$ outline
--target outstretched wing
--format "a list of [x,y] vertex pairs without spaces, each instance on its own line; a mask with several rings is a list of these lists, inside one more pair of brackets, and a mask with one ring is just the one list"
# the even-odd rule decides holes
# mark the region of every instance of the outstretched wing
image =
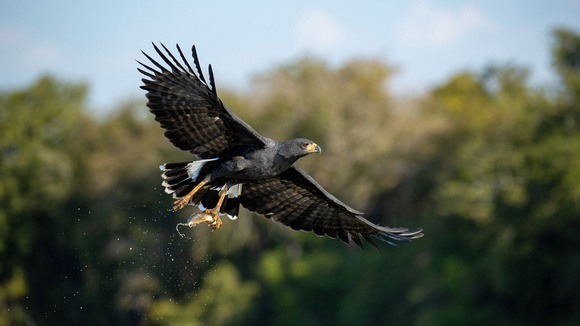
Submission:
[[198,74],[196,75],[177,44],[177,49],[184,65],[177,60],[162,43],[165,54],[153,43],[154,48],[166,65],[161,65],[144,52],[143,53],[157,69],[148,66],[139,62],[147,70],[137,69],[150,79],[142,79],[144,84],[141,88],[147,91],[148,106],[162,128],[166,129],[165,136],[177,147],[182,150],[188,151],[201,159],[205,159],[218,157],[220,153],[236,147],[242,148],[263,148],[266,140],[247,124],[232,113],[221,101],[217,95],[212,69],[210,64],[209,69],[210,84],[206,82],[200,67],[195,48],[191,48],[195,66]]
[[350,238],[358,246],[363,248],[359,235],[376,248],[371,236],[395,245],[392,240],[408,242],[412,239],[418,238],[423,236],[421,229],[392,228],[376,225],[363,218],[361,213],[351,208],[326,191],[311,177],[295,165],[273,178],[245,183],[239,200],[241,204],[249,210],[265,216],[290,227],[295,230],[312,231],[317,235],[321,236],[325,234],[333,238],[337,237],[348,244]]

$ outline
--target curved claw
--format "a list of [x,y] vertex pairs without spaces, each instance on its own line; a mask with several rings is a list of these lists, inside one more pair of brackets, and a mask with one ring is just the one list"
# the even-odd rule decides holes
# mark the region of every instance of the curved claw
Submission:
[[172,209],[174,211],[176,211],[186,206],[188,202],[188,198],[187,200],[183,198],[180,198],[173,203],[174,205]]
[[216,214],[214,219],[210,222],[208,222],[213,229],[218,229],[223,223],[221,219],[219,218],[219,214],[220,213]]
[[192,197],[202,186],[206,184],[206,181],[201,181],[199,184],[186,195],[178,199],[174,202],[173,211],[176,211],[186,206],[190,201]]

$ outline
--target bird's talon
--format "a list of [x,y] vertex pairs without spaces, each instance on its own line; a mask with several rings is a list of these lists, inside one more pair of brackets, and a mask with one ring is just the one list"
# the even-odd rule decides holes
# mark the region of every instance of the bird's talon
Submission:
[[216,214],[211,222],[208,222],[213,229],[218,229],[223,223],[219,217],[219,214]]
[[174,202],[173,211],[177,211],[177,210],[181,209],[187,205],[188,199],[187,200],[183,198],[180,198]]

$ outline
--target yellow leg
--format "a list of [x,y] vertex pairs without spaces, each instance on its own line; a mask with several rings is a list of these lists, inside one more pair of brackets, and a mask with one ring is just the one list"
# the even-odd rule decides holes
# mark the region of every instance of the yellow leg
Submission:
[[220,195],[220,197],[216,206],[212,211],[215,213],[219,214],[220,210],[226,195],[227,195],[228,187],[226,186],[224,186],[224,190],[223,188]]
[[206,210],[206,214],[210,214],[213,216],[213,220],[209,224],[215,229],[219,228],[222,224],[223,223],[219,217],[221,207],[225,198],[227,194],[228,189],[227,184],[222,191],[219,199],[217,204],[215,208],[211,210]]
[[182,208],[189,203],[189,202],[191,198],[202,186],[206,184],[206,182],[202,181],[193,189],[193,190],[186,195],[180,198],[174,202],[173,211],[176,211]]

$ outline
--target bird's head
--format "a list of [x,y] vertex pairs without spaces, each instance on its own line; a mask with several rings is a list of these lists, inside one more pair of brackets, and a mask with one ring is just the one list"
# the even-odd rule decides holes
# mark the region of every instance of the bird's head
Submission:
[[298,158],[314,153],[321,153],[321,148],[317,144],[310,140],[302,138],[298,138],[289,141],[283,142],[281,144],[279,153],[285,157],[290,158]]

